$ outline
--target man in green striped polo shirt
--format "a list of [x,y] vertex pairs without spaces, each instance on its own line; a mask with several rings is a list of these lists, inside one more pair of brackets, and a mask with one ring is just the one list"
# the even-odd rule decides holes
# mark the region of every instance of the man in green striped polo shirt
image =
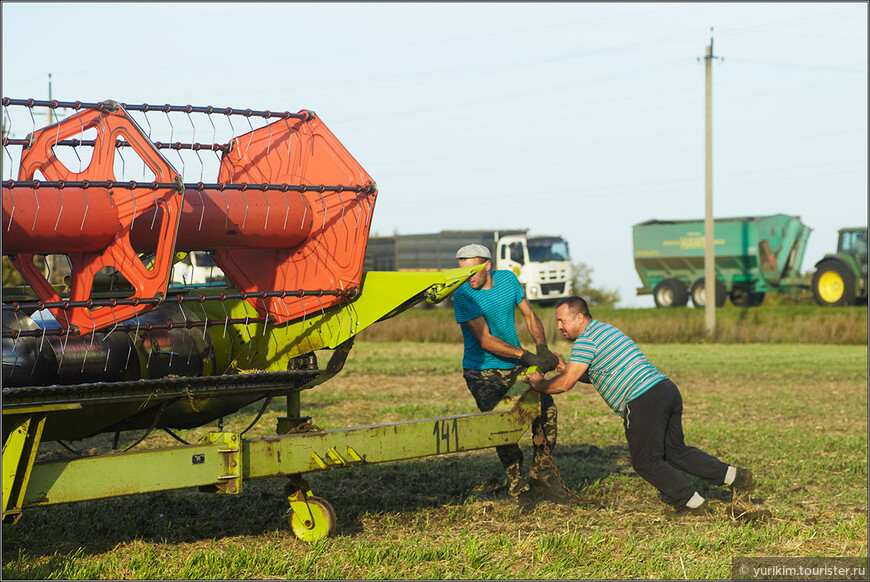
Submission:
[[707,500],[685,479],[683,472],[699,477],[712,485],[729,485],[734,493],[734,498],[746,501],[753,488],[753,478],[750,470],[729,465],[699,449],[685,445],[681,421],[682,398],[676,385],[651,364],[634,342],[618,328],[591,318],[587,303],[581,297],[569,297],[558,302],[556,310],[557,327],[566,339],[574,341],[568,363],[559,355],[558,375],[548,379],[538,372],[528,375],[525,379],[535,391],[547,394],[558,394],[571,389],[578,380],[591,383],[614,412],[622,417],[633,468],[642,477],[659,490],[661,499],[672,507],[674,514],[706,514],[711,512]]

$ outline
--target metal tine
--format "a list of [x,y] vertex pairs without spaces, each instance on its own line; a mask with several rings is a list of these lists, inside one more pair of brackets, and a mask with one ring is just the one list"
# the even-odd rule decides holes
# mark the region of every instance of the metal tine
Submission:
[[362,211],[360,207],[362,203],[357,195],[356,202],[353,208],[357,217],[355,225],[355,229],[359,229],[359,221],[362,215]]
[[64,340],[61,344],[61,356],[59,360],[58,365],[57,373],[59,374],[62,368],[62,364],[65,357],[65,352],[72,326],[67,325],[66,332]]
[[267,194],[264,190],[263,194],[266,205],[267,210],[265,219],[264,224],[264,230],[267,230],[269,216],[270,214],[270,206],[269,199]]
[[[15,349],[16,355],[16,359],[13,363],[13,368],[17,363],[19,355],[18,351],[16,347],[17,345],[18,337],[13,338],[12,347],[14,351]],[[19,331],[21,330],[20,317],[17,311],[15,311],[16,323]]]
[[95,331],[90,332],[91,338],[91,344],[85,349],[83,358],[82,359],[82,364],[81,373],[84,373],[85,366],[88,354],[90,350],[93,346],[94,337],[95,335]]
[[250,130],[248,143],[245,149],[245,154],[247,154],[249,149],[252,142],[254,130],[253,126],[251,122],[250,117],[246,117],[246,119],[249,125]]
[[345,212],[344,199],[339,193],[339,201],[341,205],[341,210],[340,227],[344,228],[343,221]]
[[[201,300],[200,305],[203,312],[204,321],[203,330],[203,338],[201,339],[205,340],[207,334],[208,324],[208,316],[206,311],[204,307],[204,304]],[[201,299],[204,296],[200,295]]]
[[292,138],[292,131],[286,118],[283,120],[288,132],[288,150],[287,155],[289,156],[291,152]]
[[282,190],[282,196],[285,203],[285,217],[283,226],[283,230],[285,230],[286,232],[287,227],[287,223],[289,216],[289,204],[286,198],[286,192]]
[[34,218],[34,220],[32,226],[32,230],[35,230],[35,227],[37,222],[38,216],[40,209],[39,199],[39,195],[34,189],[34,196],[36,204],[36,212]]
[[111,353],[111,343],[108,342],[108,335],[107,335],[100,341],[103,341],[107,346],[107,354],[106,363],[104,366],[104,372],[107,372],[108,368],[108,365]]
[[[115,332],[120,322],[119,321],[114,311],[114,307],[110,305],[110,309],[113,317],[113,321],[114,325],[110,331],[106,333],[103,339],[104,342],[108,342],[109,336],[114,332]],[[106,363],[104,367],[104,372],[107,372],[111,348],[111,344],[107,343],[107,356]],[[114,275],[112,279],[114,282]]]
[[266,335],[266,330],[268,325],[269,315],[269,310],[265,297],[261,297],[261,301],[262,301],[265,314],[266,314],[264,318],[264,326],[263,337],[267,336]]
[[188,351],[188,356],[186,364],[189,366],[195,347],[192,334],[185,334],[185,338],[186,337],[190,347],[187,351]]
[[[151,138],[152,128],[149,117],[147,113],[143,111],[143,116],[145,121],[148,126],[147,136],[149,141],[153,141]],[[147,164],[143,163],[143,178],[146,176]],[[153,224],[152,227],[153,229]]]
[[150,344],[150,348],[148,353],[148,357],[146,361],[146,367],[150,367],[150,361],[155,350],[154,349],[154,338],[149,333]]
[[[94,320],[92,311],[88,308],[88,313],[92,320],[92,329],[95,330],[91,332],[91,341],[90,346],[87,348],[90,349],[93,347],[94,338],[94,334],[96,330],[96,325],[95,320]],[[87,354],[87,349],[86,352]]]
[[322,203],[323,207],[323,223],[321,229],[322,233],[325,229],[325,222],[328,208],[324,199],[321,193],[319,191],[318,194]]
[[198,226],[198,230],[201,231],[204,218],[204,209],[205,205],[203,197],[202,192],[201,190],[197,190],[200,200],[202,206],[202,210],[200,220]]
[[32,147],[35,138],[34,134],[36,130],[36,124],[33,112],[33,107],[28,107],[28,110],[31,117],[32,123],[32,128],[30,134],[30,143],[27,147]]
[[[8,106],[4,104],[3,109],[5,116],[9,123],[6,129],[7,135],[11,135],[12,130],[13,126],[13,122],[12,118],[9,113]],[[4,149],[9,157],[10,161],[9,169],[10,171],[10,179],[12,176],[12,169],[14,165],[14,159],[8,149],[8,145],[4,145]]]
[[[73,150],[79,162],[79,174],[81,174],[83,170],[83,162],[77,150],[78,146],[73,145]],[[81,114],[78,114],[78,118],[80,122],[81,129],[79,139],[80,142],[84,141],[84,133],[85,131],[83,123]]]
[[231,129],[231,136],[230,143],[236,139],[236,131],[233,124],[232,123],[232,119],[230,114],[225,114],[227,115],[227,119]]
[[44,254],[40,256],[42,256],[45,265],[46,273],[45,277],[46,281],[49,281],[51,276],[51,268],[50,261],[48,261],[47,257],[48,256]]
[[243,229],[245,228],[246,220],[248,214],[248,210],[249,208],[246,196],[246,193],[243,189],[242,192],[243,200],[245,204],[245,211],[242,224],[241,227]]
[[[46,329],[44,326],[42,329],[43,332],[40,339],[39,347],[37,351],[37,356],[34,360],[34,365],[31,371],[31,376],[35,375],[36,367],[39,361],[38,355],[42,353],[42,351],[44,344],[44,340],[46,336]],[[14,347],[14,341],[13,344]]]
[[[178,304],[179,309],[182,314],[186,327],[188,323],[188,319],[181,304],[181,303]],[[189,365],[193,353],[193,349],[188,350],[188,356],[186,364]],[[191,348],[194,347],[192,341],[192,334],[184,334],[187,338],[191,345]]]
[[136,218],[138,214],[138,210],[137,205],[135,193],[131,190],[130,193],[134,208],[133,212],[133,216],[131,222],[131,231],[133,227],[134,227]]
[[249,327],[249,323],[250,315],[248,311],[249,304],[245,304],[245,332],[248,338],[248,364],[250,365],[252,358],[253,337],[251,334]]
[[167,334],[168,335],[170,344],[169,348],[169,359],[168,366],[171,370],[173,356],[175,351],[174,348],[174,337],[170,329]]
[[[302,219],[300,224],[300,228],[304,226],[305,219],[307,215],[307,211],[308,205],[306,204],[306,200],[304,196],[300,191],[299,194],[302,203],[303,209],[303,214]],[[289,211],[289,205],[288,207],[288,213]]]
[[156,222],[157,213],[159,204],[156,194],[156,190],[152,189],[152,193],[154,197],[154,211],[152,219],[151,228],[152,231]]
[[12,205],[12,207],[10,212],[10,216],[9,225],[6,227],[8,232],[11,228],[12,220],[14,215],[15,207],[14,198],[12,195],[12,191],[10,188],[9,193],[10,198]]
[[82,191],[84,195],[85,201],[85,211],[83,217],[82,223],[79,230],[83,230],[85,222],[89,209],[89,202],[87,194],[87,190],[85,187]]
[[225,218],[225,228],[228,228],[228,224],[229,206],[227,199],[222,190],[219,190],[224,201],[226,205]]
[[[285,312],[285,315],[288,321],[290,318],[289,309],[287,308],[286,299],[282,297],[280,300],[280,304],[283,308]],[[285,323],[284,328],[285,326],[285,338],[289,336],[289,325]]]
[[125,363],[125,369],[129,364],[129,362],[133,347],[133,344],[138,341],[138,337],[140,325],[140,320],[139,315],[136,315],[136,329],[133,342],[128,343],[128,352],[127,357]]
[[267,126],[269,133],[269,140],[267,146],[267,150],[266,155],[268,155],[270,151],[271,147],[271,142],[273,138],[273,135],[271,127],[272,123],[267,122]]
[[225,317],[223,334],[222,338],[226,338],[227,328],[229,319],[229,315],[226,309],[225,302],[224,300],[221,300],[221,305],[225,313]]
[[[325,313],[320,296],[318,294],[317,298],[320,306],[321,316]],[[321,318],[320,322],[317,327],[318,331],[318,334],[322,335],[323,318],[322,320]]]

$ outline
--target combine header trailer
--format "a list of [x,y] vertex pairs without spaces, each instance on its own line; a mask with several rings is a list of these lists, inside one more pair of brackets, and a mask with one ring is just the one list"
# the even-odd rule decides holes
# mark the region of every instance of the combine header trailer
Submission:
[[[307,472],[492,447],[518,441],[538,411],[538,396],[520,383],[493,412],[324,431],[306,431],[310,418],[302,416],[300,393],[328,380],[341,370],[356,335],[367,326],[395,315],[421,301],[440,302],[473,273],[474,269],[429,273],[363,273],[363,263],[377,191],[374,181],[314,113],[169,105],[41,101],[3,98],[2,248],[4,257],[3,310],[3,520],[12,523],[29,507],[188,487],[238,495],[246,479],[286,476],[291,528],[298,537],[311,542],[333,531],[336,519],[329,502],[313,496],[302,475]],[[198,443],[167,448],[133,449],[62,461],[38,461],[40,441],[69,441],[132,430],[154,431],[195,428],[218,420],[218,428]],[[264,409],[276,397],[287,397],[287,416],[279,420],[275,436],[253,439],[221,430],[221,418],[262,399]],[[226,284],[172,285],[173,264],[192,252],[208,252],[226,277]],[[36,117],[62,108],[72,112],[64,120],[38,129]],[[315,351],[333,350],[326,367],[319,369]],[[28,135],[13,138],[23,122]]]

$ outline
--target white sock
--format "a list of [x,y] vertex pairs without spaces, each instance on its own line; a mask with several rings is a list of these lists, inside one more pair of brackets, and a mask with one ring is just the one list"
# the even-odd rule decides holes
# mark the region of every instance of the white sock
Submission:
[[736,477],[736,473],[737,469],[733,466],[729,466],[727,470],[725,475],[724,484],[730,486],[734,481]]
[[700,496],[698,492],[695,492],[690,500],[686,504],[687,508],[693,509],[698,507],[706,500],[701,496]]

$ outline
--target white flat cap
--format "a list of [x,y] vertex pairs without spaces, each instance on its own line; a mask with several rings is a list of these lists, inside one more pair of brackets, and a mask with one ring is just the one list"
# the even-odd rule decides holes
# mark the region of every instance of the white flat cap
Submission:
[[483,258],[491,261],[491,251],[486,247],[479,244],[470,244],[462,247],[456,253],[456,259]]

